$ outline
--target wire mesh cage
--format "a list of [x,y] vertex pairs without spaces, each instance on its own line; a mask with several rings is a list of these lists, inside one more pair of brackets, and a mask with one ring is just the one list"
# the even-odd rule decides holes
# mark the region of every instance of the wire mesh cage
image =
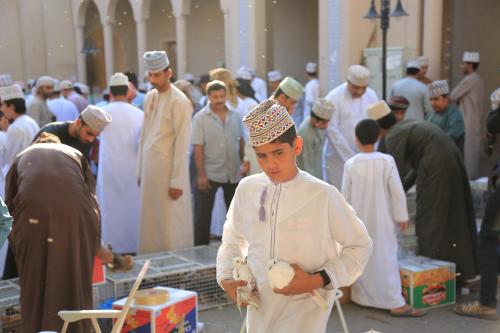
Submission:
[[107,282],[97,285],[92,286],[93,298],[93,309],[110,309],[112,303],[115,299],[114,294],[114,286],[112,282],[106,281]]
[[17,278],[12,280],[8,280],[0,281],[0,333],[21,333],[20,299],[20,289]]
[[215,264],[217,252],[216,248],[208,246],[200,246],[198,247],[160,253],[137,256],[132,271],[124,272],[109,273],[107,276],[108,280],[113,283],[115,299],[119,299],[127,296],[142,266],[147,259],[151,261],[150,267],[146,276],[141,285],[140,289],[151,288],[158,286],[162,286],[194,291],[198,293],[198,298],[199,310],[204,310],[228,304],[230,303],[224,292],[218,285],[216,279],[216,271]]

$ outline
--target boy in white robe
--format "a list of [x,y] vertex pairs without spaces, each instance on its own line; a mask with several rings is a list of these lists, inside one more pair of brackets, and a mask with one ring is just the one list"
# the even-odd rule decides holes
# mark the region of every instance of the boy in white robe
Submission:
[[[229,209],[217,258],[217,281],[232,300],[236,302],[236,288],[246,283],[232,279],[233,259],[246,253],[248,267],[255,277],[260,301],[260,310],[249,307],[247,313],[247,332],[287,332],[325,332],[334,300],[335,288],[351,285],[362,273],[371,252],[372,243],[364,226],[338,191],[332,186],[297,168],[296,159],[302,148],[302,139],[297,136],[293,121],[288,112],[273,99],[261,103],[243,119],[248,128],[250,141],[255,150],[259,164],[264,172],[244,178],[239,184]],[[293,266],[296,275],[284,289],[271,289],[267,276],[271,259],[287,262]],[[327,301],[327,310],[322,310],[308,294],[315,290]],[[337,252],[337,244],[342,244],[342,250]]]
[[390,314],[394,316],[402,316],[415,317],[425,315],[423,311],[416,310],[407,304],[401,293],[401,283],[397,258],[397,233],[395,223],[397,223],[400,230],[406,230],[408,223],[408,216],[405,194],[394,159],[389,155],[376,152],[375,145],[379,137],[380,128],[376,121],[368,118],[359,122],[355,128],[356,144],[360,152],[346,162],[344,169],[342,192],[345,198],[352,206],[365,225],[374,243],[373,252],[361,277],[352,285],[351,298],[356,304],[384,309],[390,309]]

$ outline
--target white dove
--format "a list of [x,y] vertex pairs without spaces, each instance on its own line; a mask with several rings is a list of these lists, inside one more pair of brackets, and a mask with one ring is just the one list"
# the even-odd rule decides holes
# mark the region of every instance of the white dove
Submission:
[[[268,272],[268,277],[269,283],[272,289],[282,289],[289,285],[295,274],[293,267],[286,262],[274,260],[270,260],[270,268]],[[310,294],[313,299],[321,309],[328,310],[328,306],[326,302],[320,294],[314,289]]]
[[247,282],[246,286],[241,286],[237,288],[237,306],[241,314],[241,304],[246,303],[251,306],[252,306],[257,310],[259,310],[259,301],[257,297],[253,292],[256,286],[256,280],[249,268],[245,260],[239,257],[233,259],[233,263],[234,267],[233,272],[233,280],[241,280]]

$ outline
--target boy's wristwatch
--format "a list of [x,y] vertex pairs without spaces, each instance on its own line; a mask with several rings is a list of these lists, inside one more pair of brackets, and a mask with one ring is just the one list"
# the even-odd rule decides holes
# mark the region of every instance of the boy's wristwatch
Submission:
[[323,287],[324,287],[328,286],[331,282],[331,280],[326,271],[324,269],[319,271],[318,271],[313,274],[320,274],[323,280]]

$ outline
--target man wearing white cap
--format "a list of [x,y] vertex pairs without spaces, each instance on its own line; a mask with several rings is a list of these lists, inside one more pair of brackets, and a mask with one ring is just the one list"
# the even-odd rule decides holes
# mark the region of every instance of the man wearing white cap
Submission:
[[417,79],[421,82],[426,85],[432,83],[432,80],[430,79],[426,76],[429,68],[429,58],[425,56],[421,56],[416,58],[416,60],[420,66],[420,70],[417,75]]
[[104,244],[111,245],[114,252],[123,253],[136,253],[138,245],[140,200],[139,189],[136,179],[138,154],[140,135],[143,123],[144,113],[138,108],[127,102],[127,93],[129,81],[126,75],[117,72],[110,78],[109,85],[111,102],[102,108],[111,117],[112,122],[104,128],[99,137],[100,142],[99,149],[99,163],[96,192],[101,211],[102,236]]
[[322,179],[323,175],[322,166],[323,150],[325,139],[325,133],[329,122],[335,110],[333,104],[323,98],[318,98],[315,103],[309,117],[305,118],[298,129],[298,133],[302,138],[304,143],[303,144],[302,154],[297,157],[297,164],[300,169],[309,173],[319,179]]
[[451,101],[457,104],[463,115],[465,126],[465,133],[464,156],[468,175],[471,179],[481,176],[480,164],[481,154],[481,145],[482,139],[485,134],[484,127],[482,121],[487,110],[484,104],[485,96],[485,86],[483,81],[477,72],[479,66],[480,56],[478,52],[465,52],[463,56],[463,62],[461,66],[462,71],[465,76],[459,84],[451,91],[450,96]]
[[189,174],[189,154],[191,119],[193,108],[191,103],[181,91],[169,82],[172,74],[166,51],[151,51],[144,54],[145,67],[148,73],[149,80],[154,88],[146,96],[144,103],[145,118],[140,142],[138,174],[140,183],[141,205],[141,220],[139,246],[139,253],[151,253],[193,246],[193,228]]
[[257,75],[255,69],[251,68],[250,67],[249,71],[251,75],[251,85],[255,92],[255,96],[258,102],[261,102],[267,99],[268,94],[267,93],[267,86],[265,81],[259,77]]
[[310,62],[306,64],[306,70],[308,81],[304,88],[305,92],[304,93],[305,97],[304,106],[303,118],[304,120],[310,116],[313,106],[315,102],[319,96],[320,91],[319,90],[319,84],[317,70],[317,63]]
[[89,105],[82,112],[77,119],[71,122],[54,122],[42,127],[36,137],[37,139],[43,131],[55,135],[60,139],[62,143],[72,147],[80,151],[85,157],[90,158],[90,152],[94,141],[101,132],[111,121],[111,117],[101,108],[93,105]]
[[282,73],[278,70],[273,70],[267,73],[268,79],[268,85],[270,93],[271,94],[276,90],[283,77]]
[[46,125],[47,123],[55,121],[55,116],[49,109],[47,105],[47,101],[51,96],[53,92],[54,84],[55,83],[54,79],[48,76],[42,76],[38,78],[35,86],[36,90],[36,94],[27,111],[27,115],[34,119],[40,127]]
[[60,82],[61,88],[61,92],[64,98],[73,103],[77,108],[79,113],[80,113],[89,105],[88,101],[74,90],[74,86],[72,82],[68,80],[65,80]]
[[[244,258],[250,271],[256,279],[260,309],[249,306],[247,312],[247,332],[305,332],[316,333],[325,332],[334,301],[335,288],[351,285],[361,274],[371,253],[372,243],[363,224],[356,216],[354,211],[335,188],[297,168],[296,159],[302,148],[302,139],[297,136],[293,120],[284,108],[271,98],[257,105],[243,120],[249,131],[250,142],[255,150],[263,173],[244,178],[240,183],[230,206],[216,263],[217,281],[232,300],[236,302],[236,288],[247,283],[232,278],[233,260],[238,257]],[[282,266],[292,265],[294,276],[284,288],[273,288],[268,277],[270,265],[279,261]],[[326,301],[326,309],[321,309],[309,294],[314,291]],[[337,244],[343,244],[342,249],[337,253]]]
[[469,182],[460,151],[446,133],[434,125],[423,121],[404,120],[398,123],[396,117],[383,100],[370,106],[367,111],[370,118],[376,120],[381,128],[381,135],[385,140],[385,152],[393,156],[403,181],[403,185],[406,191],[416,184],[417,200],[415,221],[419,255],[456,263],[457,273],[460,273],[459,282],[464,282],[475,277],[477,273],[477,228]]
[[425,120],[425,114],[433,110],[429,99],[429,91],[426,85],[418,80],[417,76],[420,71],[420,64],[416,60],[412,60],[407,63],[406,70],[406,77],[403,78],[395,82],[392,87],[390,93],[390,97],[395,96],[404,96],[410,103],[405,115],[405,119]]
[[17,154],[30,145],[38,131],[39,127],[35,121],[30,117],[26,115],[26,109],[24,96],[20,87],[15,85],[4,87],[0,87],[0,97],[1,105],[0,110],[8,120],[13,121],[6,130],[6,149],[0,162],[4,177],[6,175]]
[[57,123],[58,122],[73,121],[77,119],[79,114],[77,109],[75,105],[64,98],[61,94],[60,82],[55,82],[54,87],[53,94],[47,102],[48,107],[51,112],[55,115]]
[[360,65],[351,65],[348,70],[347,81],[334,89],[325,98],[334,104],[335,111],[332,116],[327,131],[327,135],[326,146],[324,152],[324,164],[323,179],[329,183],[340,189],[342,183],[343,169],[345,161],[354,156],[357,152],[354,129],[357,123],[363,119],[367,118],[366,109],[369,105],[377,101],[378,98],[376,94],[368,85],[370,74],[369,70],[365,67]]
[[426,120],[436,125],[446,132],[448,136],[452,139],[463,154],[465,133],[464,123],[462,115],[459,109],[449,101],[449,88],[447,80],[439,80],[427,85],[430,93],[430,100],[434,111],[429,112],[426,116]]
[[304,88],[299,82],[294,79],[290,77],[287,77],[281,81],[276,89],[272,94],[271,98],[276,100],[281,106],[285,107],[290,115],[293,115],[297,103],[302,96],[304,92]]

